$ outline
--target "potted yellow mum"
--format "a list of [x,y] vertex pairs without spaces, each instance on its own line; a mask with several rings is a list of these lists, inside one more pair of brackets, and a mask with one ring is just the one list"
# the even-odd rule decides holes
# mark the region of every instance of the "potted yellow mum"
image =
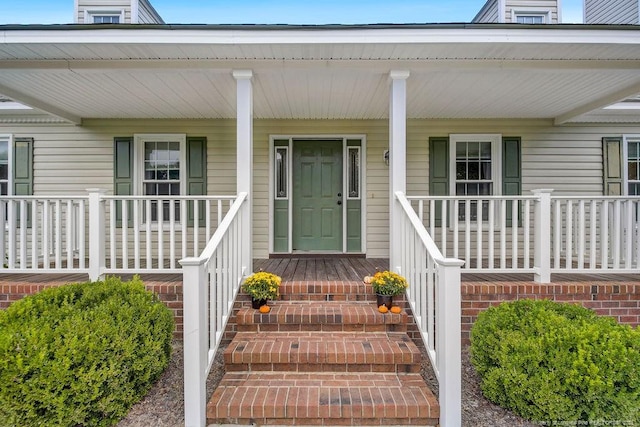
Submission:
[[408,287],[408,283],[404,277],[391,271],[378,271],[371,279],[371,284],[377,297],[377,306],[386,305],[389,310],[392,306],[392,297],[395,296],[402,295]]
[[258,272],[247,277],[242,285],[242,290],[252,297],[252,308],[257,309],[266,304],[268,300],[273,300],[279,296],[279,288],[282,278],[272,273],[264,272]]

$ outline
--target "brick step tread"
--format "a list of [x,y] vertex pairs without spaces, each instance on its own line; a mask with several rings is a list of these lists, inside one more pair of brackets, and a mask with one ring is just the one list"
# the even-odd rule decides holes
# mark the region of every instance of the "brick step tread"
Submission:
[[341,332],[238,332],[232,342],[224,351],[224,360],[228,371],[246,370],[250,371],[265,370],[309,372],[316,371],[341,370],[348,372],[420,372],[421,353],[413,341],[404,333],[366,332],[357,333]]
[[279,291],[282,296],[291,295],[315,294],[323,296],[326,295],[357,295],[363,297],[371,297],[375,298],[375,294],[371,285],[363,283],[362,281],[283,281],[280,286]]
[[253,419],[260,424],[268,424],[277,419],[300,420],[292,425],[315,423],[330,424],[327,420],[352,419],[355,425],[364,420],[386,419],[388,424],[398,423],[400,419],[439,419],[439,406],[436,398],[424,382],[420,374],[365,373],[280,373],[262,372],[258,373],[226,373],[207,406],[207,419],[216,422],[244,419]]
[[237,314],[237,325],[264,324],[304,324],[311,325],[315,324],[354,325],[373,325],[406,324],[408,320],[407,314],[404,310],[400,314],[388,313],[380,313],[375,303],[337,302],[281,301],[269,302],[271,309],[270,313],[261,313],[257,310],[247,306],[240,308]]

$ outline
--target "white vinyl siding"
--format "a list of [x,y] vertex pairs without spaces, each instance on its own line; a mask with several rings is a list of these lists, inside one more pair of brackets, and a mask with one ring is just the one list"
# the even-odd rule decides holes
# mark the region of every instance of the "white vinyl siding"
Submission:
[[138,19],[136,23],[145,24],[163,24],[164,22],[160,16],[148,0],[138,0]]
[[[177,133],[207,137],[207,193],[211,195],[236,194],[236,124],[234,119],[224,120],[85,120],[83,126],[61,125],[3,125],[1,133],[34,138],[34,195],[86,195],[86,188],[99,187],[113,194],[113,137],[146,133]],[[640,125],[570,125],[555,127],[547,120],[412,120],[407,121],[407,194],[412,195],[427,195],[429,178],[429,137],[447,136],[456,133],[480,133],[522,137],[522,194],[531,194],[532,189],[553,187],[555,195],[602,195],[603,187],[602,152],[602,137],[623,134],[640,134]],[[361,134],[366,136],[366,157],[362,174],[366,179],[366,191],[361,194],[366,208],[366,244],[368,257],[388,257],[389,167],[384,163],[383,154],[388,148],[388,120],[254,120],[254,256],[261,259],[268,256],[269,135],[320,135]]]
[[584,15],[586,24],[639,24],[640,17],[639,4],[639,0],[584,0]]
[[474,23],[498,23],[500,14],[499,13],[499,6],[500,2],[497,0],[488,0],[472,21]]

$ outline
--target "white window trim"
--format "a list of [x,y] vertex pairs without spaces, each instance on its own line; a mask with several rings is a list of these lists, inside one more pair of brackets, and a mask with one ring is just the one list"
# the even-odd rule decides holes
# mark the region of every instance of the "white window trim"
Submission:
[[493,195],[501,195],[502,183],[502,161],[501,157],[502,149],[502,134],[449,134],[449,194],[456,195],[456,181],[455,177],[456,167],[456,143],[464,141],[486,141],[491,142],[492,170]]
[[511,8],[511,23],[517,23],[517,16],[542,16],[544,20],[543,24],[551,24],[551,9],[524,8]]
[[629,135],[623,135],[623,152],[622,154],[623,158],[621,159],[623,164],[622,168],[623,180],[622,184],[623,188],[622,195],[625,196],[629,196],[629,181],[628,162],[629,158],[628,147],[628,141],[640,141],[640,134],[631,134]]
[[9,196],[13,195],[13,184],[14,180],[13,173],[13,165],[14,161],[13,156],[13,134],[0,134],[0,142],[7,142],[8,148],[8,176],[7,191],[7,195]]
[[[134,189],[135,195],[144,195],[143,183],[144,177],[144,144],[147,141],[162,142],[179,142],[180,146],[180,196],[185,195],[187,191],[186,147],[186,134],[134,134]],[[165,219],[164,227],[169,226],[166,223],[167,219]],[[151,224],[157,224],[154,220]],[[175,223],[179,224],[180,220]],[[170,199],[170,196],[165,197]]]
[[120,16],[120,24],[125,23],[125,10],[123,9],[110,10],[94,9],[86,9],[84,15],[85,19],[85,23],[93,24],[93,16]]

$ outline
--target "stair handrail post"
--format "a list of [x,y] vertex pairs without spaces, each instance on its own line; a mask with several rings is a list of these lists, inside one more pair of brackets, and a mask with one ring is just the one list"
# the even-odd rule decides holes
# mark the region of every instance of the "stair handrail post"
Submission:
[[442,261],[438,261],[438,266],[436,296],[436,346],[439,377],[440,423],[441,427],[459,427],[461,423],[461,403],[462,399],[461,384],[461,287],[461,268],[465,261],[453,258],[447,258]]
[[106,265],[106,255],[105,242],[106,236],[105,232],[106,228],[105,223],[105,203],[103,197],[107,190],[99,188],[89,188],[86,190],[89,194],[89,200],[88,204],[89,208],[89,277],[90,281],[102,280],[105,277],[103,273]]
[[534,274],[534,281],[538,283],[551,283],[550,271],[551,267],[551,193],[555,190],[551,189],[537,189],[531,191],[538,199],[535,204],[534,221],[535,221],[534,230],[534,266],[536,271]]
[[206,259],[201,258],[186,258],[179,261],[183,270],[183,319],[184,325],[183,334],[184,356],[184,387],[185,427],[206,427],[206,372],[208,368],[207,315],[207,282]]

